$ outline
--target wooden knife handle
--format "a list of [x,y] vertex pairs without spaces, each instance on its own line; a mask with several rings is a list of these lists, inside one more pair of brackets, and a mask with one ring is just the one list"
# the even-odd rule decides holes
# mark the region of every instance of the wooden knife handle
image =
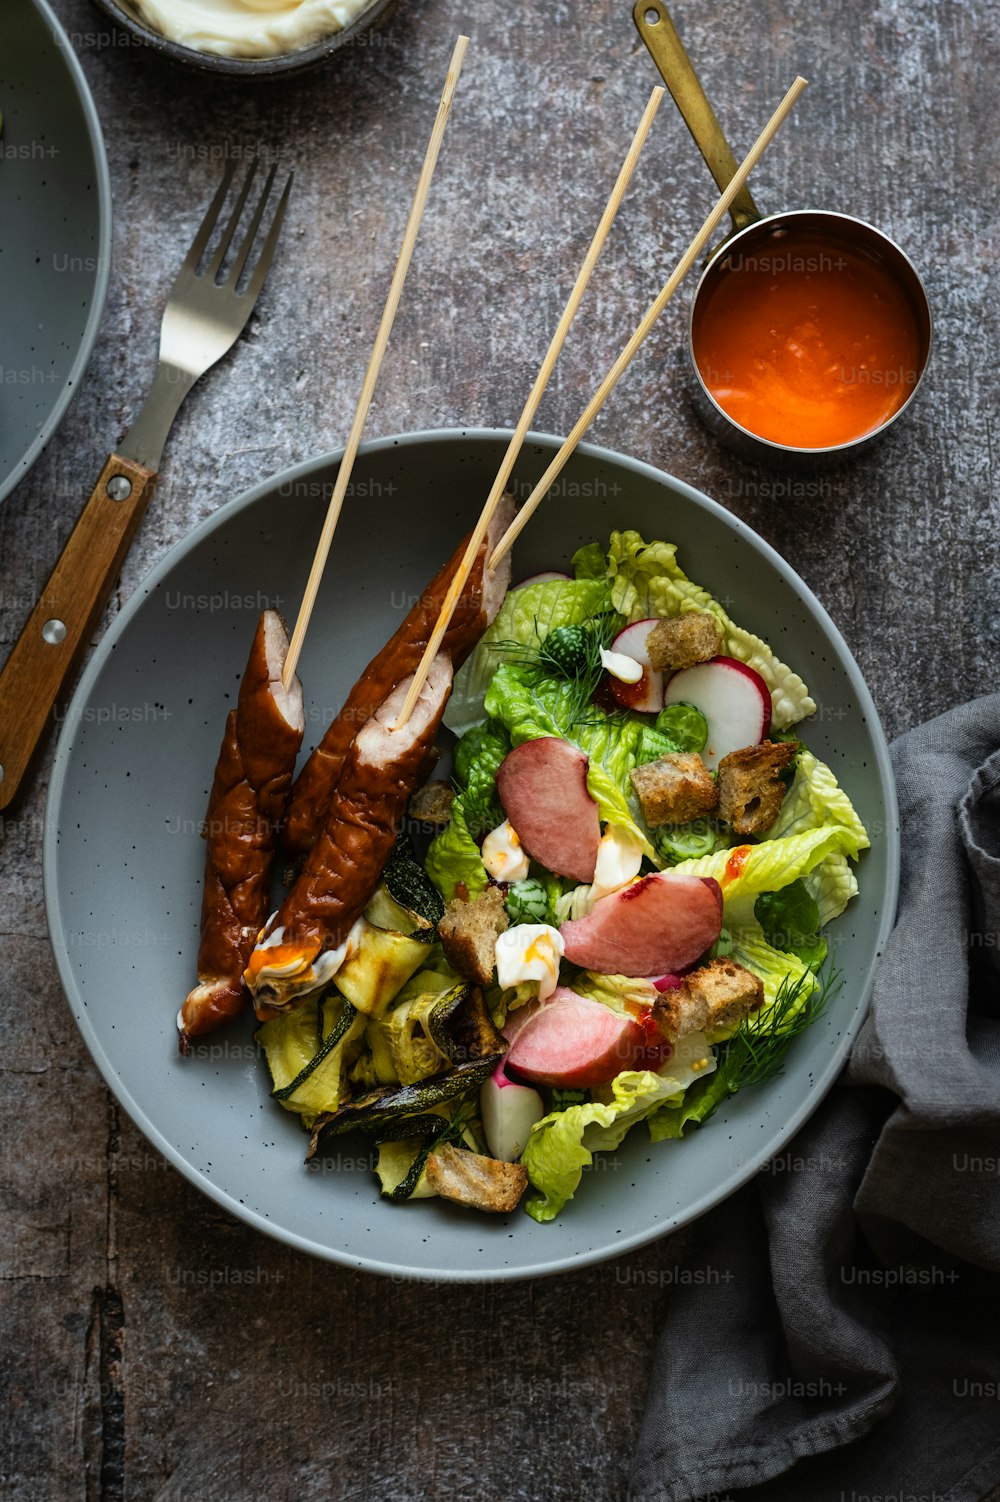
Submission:
[[53,723],[55,706],[64,696],[79,661],[97,625],[123,561],[154,490],[157,474],[134,461],[111,455],[39,599],[0,674],[0,809],[6,808],[17,795],[34,754]]

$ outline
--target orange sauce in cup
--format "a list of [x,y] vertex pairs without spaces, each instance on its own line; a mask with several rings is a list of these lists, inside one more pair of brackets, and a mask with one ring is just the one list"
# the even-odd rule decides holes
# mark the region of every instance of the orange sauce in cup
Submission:
[[920,374],[920,343],[916,318],[904,290],[878,260],[856,248],[807,231],[779,228],[742,251],[737,244],[700,296],[691,331],[695,359],[708,391],[731,418],[758,437],[794,447],[823,448],[850,442],[880,427],[907,400]]

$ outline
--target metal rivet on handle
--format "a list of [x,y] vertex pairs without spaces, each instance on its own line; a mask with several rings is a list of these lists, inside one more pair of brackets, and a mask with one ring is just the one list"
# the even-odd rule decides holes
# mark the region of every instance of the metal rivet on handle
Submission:
[[44,623],[41,632],[42,637],[45,642],[52,645],[60,644],[66,637],[67,629],[63,621],[53,618]]
[[127,476],[118,474],[110,479],[106,488],[108,496],[115,501],[122,501],[128,498],[132,492],[132,485]]

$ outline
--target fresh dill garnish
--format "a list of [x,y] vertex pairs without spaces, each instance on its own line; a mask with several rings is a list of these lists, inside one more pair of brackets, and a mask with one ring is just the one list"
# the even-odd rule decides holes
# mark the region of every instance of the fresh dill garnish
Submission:
[[[593,715],[592,699],[604,674],[600,651],[608,648],[625,622],[625,618],[608,606],[573,627],[554,627],[544,632],[536,616],[534,622],[537,647],[512,639],[500,639],[490,644],[490,650],[497,653],[505,664],[535,672],[542,678],[555,679],[568,687],[563,708],[568,727],[587,722]],[[546,654],[545,645],[549,635],[559,636],[569,630],[573,630],[575,650],[572,654]]]
[[[840,971],[831,971],[827,976],[815,977],[808,971],[797,978],[787,977],[781,983],[773,1006],[750,1015],[721,1049],[717,1071],[710,1079],[717,1104],[726,1097],[750,1086],[764,1083],[781,1075],[789,1045],[823,1013],[844,982]],[[801,992],[816,979],[819,987],[802,1003]]]

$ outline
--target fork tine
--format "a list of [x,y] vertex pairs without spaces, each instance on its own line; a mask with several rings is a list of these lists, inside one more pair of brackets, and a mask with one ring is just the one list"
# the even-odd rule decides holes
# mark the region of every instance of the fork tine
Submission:
[[235,160],[228,163],[221,183],[205,215],[201,225],[182,264],[181,272],[191,272],[195,271],[215,227],[220,213],[227,197],[236,169]]
[[214,281],[223,263],[239,221],[243,213],[258,166],[258,160],[254,158],[225,229],[219,246],[208,265],[205,274]]
[[252,275],[244,293],[255,301],[259,293],[270,268],[275,248],[279,238],[294,178],[294,172],[290,172],[277,206],[271,226]]
[[259,229],[277,171],[277,164],[273,164],[269,172],[250,224],[233,265],[229,278],[231,285],[235,288],[242,274]]

